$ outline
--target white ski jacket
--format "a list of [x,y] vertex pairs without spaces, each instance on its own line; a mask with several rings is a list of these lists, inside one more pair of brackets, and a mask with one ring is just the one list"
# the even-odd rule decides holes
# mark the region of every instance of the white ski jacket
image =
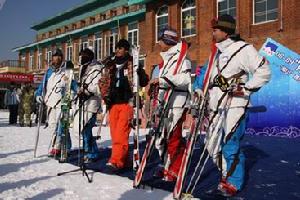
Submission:
[[[100,90],[98,84],[99,80],[101,76],[101,67],[98,63],[94,62],[92,62],[88,67],[86,71],[80,79],[83,82],[80,84],[85,85],[83,84],[87,85],[87,90],[85,91],[85,95],[86,95],[88,99],[85,101],[84,102],[84,110],[93,113],[97,113],[100,106]],[[78,74],[81,74],[82,68],[81,66],[80,73]]]
[[66,75],[67,77],[65,62],[63,62],[60,68],[56,71],[52,70],[52,73],[47,81],[45,98],[44,99],[45,104],[49,107],[52,108],[60,108],[61,106],[62,93],[62,89],[66,86],[66,82],[65,82],[63,77]]
[[[238,41],[236,42],[231,39],[228,39],[220,43],[217,43],[216,45],[219,51],[218,55],[213,64],[213,69],[212,74],[210,79],[210,83],[212,83],[214,79],[218,74],[218,68],[223,76],[228,79],[229,84],[232,80],[233,75],[244,74],[240,76],[241,84],[244,85],[244,90],[245,96],[241,97],[233,97],[230,107],[244,107],[249,104],[250,94],[258,90],[269,81],[271,76],[271,72],[267,63],[263,57],[259,55],[257,51],[253,46],[248,44],[243,41]],[[222,95],[224,94],[219,87],[213,87],[209,90],[210,96],[209,106],[211,110],[217,110],[221,101]],[[219,67],[217,67],[217,63],[219,63]]]
[[183,108],[189,105],[190,94],[191,88],[191,62],[185,58],[185,54],[182,61],[179,66],[177,73],[173,75],[175,68],[176,68],[178,59],[179,59],[182,45],[182,43],[178,43],[178,44],[169,49],[167,52],[161,52],[160,54],[163,59],[163,66],[160,70],[159,75],[159,101],[162,101],[164,94],[167,89],[171,87],[173,89],[173,93],[170,99],[170,108]]

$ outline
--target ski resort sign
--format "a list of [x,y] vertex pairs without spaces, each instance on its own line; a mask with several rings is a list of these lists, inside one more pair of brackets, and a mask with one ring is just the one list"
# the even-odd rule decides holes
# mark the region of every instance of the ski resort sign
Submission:
[[262,113],[251,113],[249,122],[248,133],[258,135],[267,135],[296,138],[294,137],[300,137],[300,92],[300,56],[296,53],[279,43],[270,38],[268,38],[260,50],[259,53],[266,58],[270,65],[272,73],[272,77],[269,83],[256,93],[252,95],[251,100],[252,104],[256,106],[264,106],[267,111]]
[[264,56],[269,61],[272,66],[275,66],[279,68],[282,73],[289,76],[299,83],[300,83],[300,55],[294,52],[280,44],[270,38],[269,37],[260,50],[260,54]]

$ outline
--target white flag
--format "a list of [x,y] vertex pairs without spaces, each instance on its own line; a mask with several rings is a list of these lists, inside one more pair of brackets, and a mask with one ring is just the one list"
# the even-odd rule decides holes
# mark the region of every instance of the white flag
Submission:
[[6,0],[0,0],[0,11],[2,9]]

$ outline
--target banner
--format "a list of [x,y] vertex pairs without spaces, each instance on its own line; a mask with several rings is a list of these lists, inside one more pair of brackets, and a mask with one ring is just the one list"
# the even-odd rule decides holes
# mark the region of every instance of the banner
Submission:
[[4,74],[0,74],[0,82],[6,82],[23,83],[31,83],[33,80],[33,75],[27,74],[12,74],[2,73]]
[[266,112],[256,113],[251,113],[249,118],[250,120],[248,124],[248,133],[259,135],[270,135],[288,137],[300,137],[300,62],[300,56],[296,53],[270,38],[268,38],[260,50],[259,53],[266,58],[269,63],[272,73],[271,81],[251,97],[251,103],[254,105],[264,106],[266,108]]

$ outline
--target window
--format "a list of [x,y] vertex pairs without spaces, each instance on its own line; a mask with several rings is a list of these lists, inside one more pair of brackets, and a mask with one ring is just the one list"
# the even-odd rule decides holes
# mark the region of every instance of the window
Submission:
[[85,20],[81,20],[80,22],[81,26],[82,27],[86,26],[86,21]]
[[128,24],[128,40],[131,45],[138,46],[139,37],[138,32],[138,23],[136,22],[134,23]]
[[81,40],[81,42],[79,52],[84,49],[89,47],[88,37],[83,37]]
[[254,0],[254,23],[259,23],[276,20],[278,16],[278,0]]
[[100,14],[100,19],[101,21],[106,20],[106,14]]
[[38,52],[38,65],[37,69],[41,69],[42,67],[42,53],[40,52]]
[[29,69],[32,70],[33,68],[33,57],[32,52],[30,52],[29,63]]
[[94,47],[95,59],[100,60],[102,60],[103,56],[102,45],[102,33],[96,33],[95,36]]
[[114,17],[117,16],[117,11],[115,10],[111,10],[110,13],[110,17]]
[[116,28],[112,29],[111,34],[109,38],[109,52],[110,56],[114,51],[115,53],[115,47],[118,41],[118,30],[119,29]]
[[218,2],[218,16],[225,15],[223,14],[228,14],[234,17],[235,19],[236,17],[236,0],[220,0],[216,1]]
[[51,60],[52,62],[51,58],[52,60],[52,51],[50,50],[48,50],[46,54],[46,57],[47,65],[51,65]]
[[61,29],[56,29],[56,35],[62,34],[61,33]]
[[196,33],[196,7],[195,0],[185,0],[182,5],[182,17],[181,15],[182,21],[182,34],[181,32],[182,37],[186,37],[188,36],[195,35]]
[[90,24],[94,24],[96,20],[95,21],[95,17],[90,17]]
[[156,42],[158,42],[158,38],[162,30],[168,26],[168,8],[165,4],[164,6],[160,7],[157,12],[156,15]]
[[72,30],[73,30],[77,29],[77,25],[76,24],[72,24]]
[[66,60],[71,61],[72,61],[73,57],[73,48],[72,44],[69,44],[67,47]]

